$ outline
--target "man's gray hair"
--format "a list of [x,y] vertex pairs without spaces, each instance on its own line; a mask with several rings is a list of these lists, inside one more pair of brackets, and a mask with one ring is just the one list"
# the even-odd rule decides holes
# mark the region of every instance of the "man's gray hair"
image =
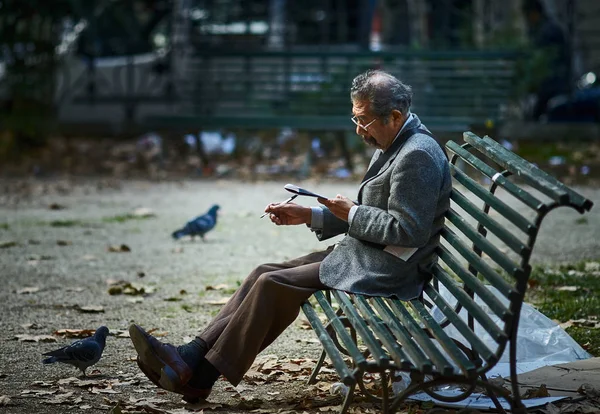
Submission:
[[391,114],[393,110],[399,110],[404,116],[409,112],[412,100],[412,91],[410,86],[405,84],[389,73],[379,70],[368,70],[354,78],[350,93],[352,101],[368,101],[370,104],[370,108],[374,115],[386,119]]

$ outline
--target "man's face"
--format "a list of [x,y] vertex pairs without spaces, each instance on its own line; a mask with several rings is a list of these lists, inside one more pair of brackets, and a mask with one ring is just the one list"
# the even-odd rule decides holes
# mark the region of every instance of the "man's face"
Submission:
[[404,123],[404,119],[399,111],[394,111],[389,118],[387,123],[384,123],[384,119],[376,116],[371,112],[369,102],[363,101],[353,101],[353,106],[352,111],[359,124],[363,126],[367,126],[366,130],[357,124],[356,128],[356,132],[363,140],[366,144],[385,150],[390,146],[393,140]]

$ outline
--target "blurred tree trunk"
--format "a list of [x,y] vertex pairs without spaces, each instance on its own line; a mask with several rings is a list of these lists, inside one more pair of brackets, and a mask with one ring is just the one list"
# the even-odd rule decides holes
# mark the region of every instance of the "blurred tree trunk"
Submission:
[[56,49],[61,36],[62,24],[69,11],[68,2],[60,0],[51,1],[47,0],[5,0],[0,15],[0,44],[3,50],[4,75],[0,79],[0,100],[1,104],[0,121],[6,135],[11,136],[12,153],[20,149],[42,145],[53,126],[55,118],[55,87],[58,64]]

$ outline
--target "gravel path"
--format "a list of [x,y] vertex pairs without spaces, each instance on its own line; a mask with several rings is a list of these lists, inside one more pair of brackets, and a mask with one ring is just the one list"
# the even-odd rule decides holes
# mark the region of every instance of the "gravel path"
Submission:
[[[68,344],[73,339],[56,336],[58,343],[20,342],[14,339],[16,335],[50,335],[58,329],[94,329],[105,323],[113,332],[125,331],[132,321],[165,334],[164,340],[178,344],[195,334],[220,308],[212,303],[227,297],[240,281],[254,266],[267,261],[281,261],[324,247],[305,227],[275,227],[266,219],[258,219],[266,203],[287,198],[282,182],[246,183],[227,181],[197,181],[154,183],[137,181],[120,183],[103,180],[72,182],[53,180],[45,182],[0,182],[0,256],[0,345],[0,396],[9,396],[13,402],[0,410],[9,413],[55,413],[71,411],[104,412],[117,401],[153,397],[167,400],[159,407],[177,412],[183,406],[177,396],[162,393],[141,377],[132,358],[135,354],[128,338],[109,336],[104,357],[95,367],[101,371],[99,386],[76,386],[72,379],[59,390],[58,380],[80,375],[69,366],[42,366],[40,353]],[[533,261],[540,263],[598,259],[600,209],[594,208],[583,223],[576,212],[565,209],[550,216],[540,235]],[[219,381],[209,402],[225,404],[220,412],[247,412],[258,397],[263,400],[260,412],[290,408],[285,401],[302,399],[315,393],[302,380],[294,378],[255,386],[245,382],[235,391],[225,381]],[[318,357],[320,349],[311,332],[301,329],[301,318],[268,350],[282,359]],[[222,205],[217,228],[207,236],[207,242],[184,240],[175,243],[168,235],[188,219],[207,210],[214,203]],[[108,295],[108,279],[121,280],[154,288],[154,293],[145,296]],[[311,182],[297,183],[321,194],[355,196],[355,183]],[[152,209],[157,217],[127,220],[125,216],[140,207]],[[580,192],[596,203],[600,202],[600,189],[580,188]],[[109,252],[108,246],[126,244],[132,251],[119,253]],[[91,306],[102,307],[103,313],[84,313],[79,308]],[[228,286],[222,290],[207,290],[207,286],[217,287],[222,284]],[[48,207],[54,203],[66,208],[54,210]],[[54,405],[62,394],[66,403]],[[299,203],[310,205],[314,201],[306,198]],[[22,293],[23,288],[33,288],[33,293]],[[38,393],[22,394],[25,389]],[[112,389],[104,387],[112,380]],[[309,407],[306,412],[320,412]]]

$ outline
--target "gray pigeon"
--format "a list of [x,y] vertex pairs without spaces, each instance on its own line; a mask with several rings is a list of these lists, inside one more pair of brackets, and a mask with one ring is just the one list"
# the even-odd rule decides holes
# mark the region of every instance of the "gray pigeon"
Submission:
[[204,235],[215,227],[217,220],[217,212],[220,208],[220,206],[215,204],[206,213],[187,222],[184,227],[172,233],[172,237],[176,240],[185,236],[190,236],[193,238],[199,235],[204,242]]
[[101,326],[95,332],[93,336],[75,341],[70,345],[42,354],[49,357],[41,361],[45,364],[50,364],[56,362],[60,362],[72,365],[81,370],[85,378],[86,374],[86,369],[99,361],[105,347],[106,338],[110,330],[105,326]]

